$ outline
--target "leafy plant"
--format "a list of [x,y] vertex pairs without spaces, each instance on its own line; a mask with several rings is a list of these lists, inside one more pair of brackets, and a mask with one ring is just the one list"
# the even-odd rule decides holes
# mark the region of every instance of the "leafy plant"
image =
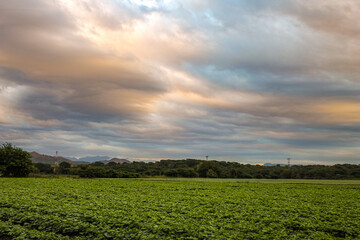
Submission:
[[266,182],[236,181],[212,179],[179,179],[166,181],[153,179],[74,179],[0,178],[0,237],[7,236],[16,239],[339,239],[360,239],[360,201],[360,184],[347,185],[333,180],[332,184],[322,181],[311,180],[310,184],[289,184],[285,181],[270,180]]

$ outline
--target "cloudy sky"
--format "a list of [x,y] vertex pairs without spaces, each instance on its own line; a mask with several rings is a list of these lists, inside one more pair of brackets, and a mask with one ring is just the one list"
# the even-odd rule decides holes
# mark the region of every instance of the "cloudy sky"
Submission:
[[285,163],[287,157],[291,157],[293,163],[313,164],[360,163],[360,2],[356,0],[232,0],[53,0],[0,0],[0,142],[11,142],[24,149],[53,155],[57,149],[63,156],[107,155],[128,158],[132,160],[202,158],[208,155],[212,159],[253,163]]

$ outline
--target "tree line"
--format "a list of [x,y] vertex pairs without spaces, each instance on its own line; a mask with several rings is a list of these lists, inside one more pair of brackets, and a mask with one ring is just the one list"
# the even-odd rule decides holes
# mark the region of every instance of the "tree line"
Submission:
[[22,177],[26,176],[30,173],[49,174],[59,174],[74,175],[86,178],[126,178],[149,177],[159,176],[192,178],[196,177],[209,178],[238,178],[293,179],[360,179],[360,164],[338,164],[330,166],[322,165],[304,165],[282,166],[278,165],[274,166],[264,166],[245,164],[241,164],[236,162],[214,161],[216,160],[208,161],[194,159],[178,160],[162,160],[154,163],[136,162],[119,164],[112,162],[105,164],[101,162],[96,162],[85,165],[77,165],[73,166],[66,162],[61,162],[57,168],[49,164],[37,163],[32,163],[29,153],[9,143],[5,143],[0,146],[0,176],[11,177]]
[[[118,178],[150,177],[159,176],[192,178],[196,177],[209,178],[238,178],[293,179],[360,179],[360,165],[346,164],[338,164],[330,166],[322,165],[304,165],[282,166],[278,165],[274,166],[264,166],[245,164],[241,164],[236,162],[212,161],[208,161],[193,159],[188,159],[184,160],[163,160],[154,163],[136,162],[119,164],[112,162],[105,164],[101,162],[97,162],[86,165],[72,166],[66,162],[61,163],[57,171],[61,174],[67,174],[90,178],[94,177],[107,178]],[[47,164],[36,163],[34,165],[39,173],[53,173],[53,168]]]

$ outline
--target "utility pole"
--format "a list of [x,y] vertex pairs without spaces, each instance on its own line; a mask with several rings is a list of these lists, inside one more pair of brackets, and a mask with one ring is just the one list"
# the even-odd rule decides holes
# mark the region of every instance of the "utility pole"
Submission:
[[57,172],[58,164],[58,151],[56,151],[55,163],[54,168],[54,174],[58,173]]

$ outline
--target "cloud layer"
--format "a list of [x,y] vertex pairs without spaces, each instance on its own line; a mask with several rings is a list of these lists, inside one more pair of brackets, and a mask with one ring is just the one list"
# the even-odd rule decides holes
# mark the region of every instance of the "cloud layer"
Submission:
[[0,141],[10,141],[26,149],[51,154],[57,150],[64,156],[105,155],[127,157],[132,159],[201,158],[207,155],[215,159],[250,163],[265,162],[285,162],[286,157],[292,157],[294,163],[358,163],[360,154],[360,50],[360,4],[355,0],[318,0],[309,2],[300,0],[232,1],[198,0],[174,1],[98,1],[88,0],[76,1],[15,0],[2,3],[0,7]]

